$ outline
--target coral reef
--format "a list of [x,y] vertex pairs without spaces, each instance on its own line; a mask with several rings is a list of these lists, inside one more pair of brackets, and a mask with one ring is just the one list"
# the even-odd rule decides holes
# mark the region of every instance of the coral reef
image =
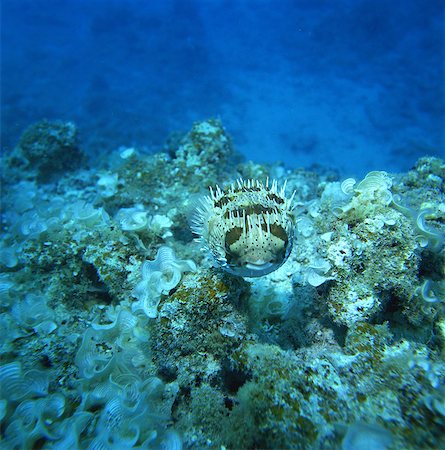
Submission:
[[[17,149],[4,159],[0,256],[0,325],[3,331],[0,343],[0,411],[2,448],[65,448],[308,449],[353,449],[367,442],[378,448],[444,448],[445,406],[445,261],[444,246],[445,164],[439,159],[424,157],[406,175],[372,171],[363,180],[341,179],[329,171],[289,170],[279,164],[268,166],[240,160],[219,120],[196,122],[188,133],[169,141],[163,153],[145,154],[136,148],[120,148],[90,169],[82,168],[73,125],[43,122],[26,129]],[[293,245],[272,272],[244,279],[237,270],[223,271],[209,251],[201,252],[188,225],[198,198],[212,185],[228,186],[241,177],[260,181],[240,183],[244,193],[265,187],[269,177],[295,193],[292,206]],[[65,144],[74,152],[53,166],[50,161]],[[239,215],[226,214],[232,222],[254,211],[241,201]],[[276,186],[267,194],[288,203]],[[225,195],[221,189],[211,201],[221,201]]]

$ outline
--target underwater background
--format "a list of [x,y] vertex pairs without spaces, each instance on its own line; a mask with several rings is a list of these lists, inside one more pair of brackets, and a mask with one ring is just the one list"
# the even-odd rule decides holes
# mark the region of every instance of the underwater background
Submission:
[[444,6],[442,0],[361,1],[275,0],[127,0],[2,0],[2,146],[11,149],[26,126],[43,118],[74,121],[80,129],[85,150],[94,154],[124,145],[141,145],[148,151],[160,149],[173,131],[186,130],[192,122],[208,117],[220,118],[233,136],[238,151],[248,158],[263,162],[281,161],[289,167],[322,164],[350,175],[363,175],[370,170],[407,170],[423,154],[437,155],[444,140]]
[[332,0],[1,0],[0,449],[331,449],[354,450],[445,448],[445,126],[445,3],[441,0]]

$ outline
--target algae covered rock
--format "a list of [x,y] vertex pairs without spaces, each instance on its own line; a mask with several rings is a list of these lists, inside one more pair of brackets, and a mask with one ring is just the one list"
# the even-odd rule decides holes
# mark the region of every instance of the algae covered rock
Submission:
[[30,126],[23,132],[18,145],[23,156],[28,161],[30,169],[35,171],[38,180],[45,182],[64,172],[76,169],[80,166],[84,158],[84,155],[79,146],[78,131],[73,122],[51,121],[43,120]]
[[231,139],[220,121],[215,119],[210,119],[205,121],[195,122],[190,130],[179,142],[173,151],[175,163],[180,170],[180,174],[193,186],[198,182],[206,186],[214,183],[214,180],[224,179],[232,172],[236,162],[240,159],[240,155],[235,152]]

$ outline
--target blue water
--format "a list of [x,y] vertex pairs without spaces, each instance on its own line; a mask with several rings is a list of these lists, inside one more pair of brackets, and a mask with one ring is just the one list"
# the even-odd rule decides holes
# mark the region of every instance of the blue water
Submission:
[[92,154],[107,153],[122,145],[143,147],[148,151],[159,150],[171,132],[188,130],[192,122],[212,117],[220,118],[234,140],[235,147],[249,159],[272,162],[278,160],[293,168],[322,164],[349,174],[362,174],[374,169],[406,171],[420,155],[439,155],[444,142],[444,4],[442,0],[359,1],[275,0],[158,0],[2,0],[2,110],[1,125],[3,149],[12,149],[24,128],[41,118],[71,120],[80,128],[84,150]]

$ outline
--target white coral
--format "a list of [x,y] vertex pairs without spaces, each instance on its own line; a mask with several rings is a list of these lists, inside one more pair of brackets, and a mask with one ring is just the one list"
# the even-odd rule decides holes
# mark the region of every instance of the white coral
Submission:
[[142,205],[137,205],[131,208],[121,208],[116,215],[116,219],[119,223],[123,231],[132,231],[136,232],[139,231],[146,230],[148,226],[148,212],[144,210]]

